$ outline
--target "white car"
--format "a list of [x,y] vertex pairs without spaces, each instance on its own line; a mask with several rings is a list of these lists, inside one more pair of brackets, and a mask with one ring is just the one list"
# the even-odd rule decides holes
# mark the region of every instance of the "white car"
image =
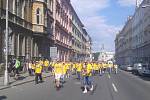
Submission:
[[139,71],[143,70],[142,69],[142,63],[137,63],[135,64],[134,65],[132,71],[133,74],[139,74]]
[[130,65],[127,65],[126,70],[128,71],[132,71],[133,69],[134,68]]
[[142,65],[141,69],[138,70],[140,71],[138,71],[140,75],[150,75],[150,65],[149,64],[146,64]]

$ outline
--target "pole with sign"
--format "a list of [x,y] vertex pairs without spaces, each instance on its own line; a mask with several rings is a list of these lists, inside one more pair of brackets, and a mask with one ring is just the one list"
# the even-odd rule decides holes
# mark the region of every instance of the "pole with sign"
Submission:
[[50,47],[50,58],[53,60],[57,60],[57,47]]

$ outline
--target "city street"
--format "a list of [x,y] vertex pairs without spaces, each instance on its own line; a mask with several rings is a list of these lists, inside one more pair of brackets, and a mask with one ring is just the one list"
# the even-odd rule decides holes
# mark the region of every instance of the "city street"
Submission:
[[140,78],[139,76],[135,76],[129,73],[130,72],[119,71],[119,73],[115,75],[116,74],[112,74],[110,75],[106,74],[100,77],[96,76],[95,78],[94,76],[95,89],[96,90],[92,93],[83,94],[81,88],[81,84],[75,78],[75,76],[72,76],[72,78],[66,80],[66,83],[65,83],[63,88],[59,91],[56,91],[54,87],[53,78],[51,77],[50,79],[49,77],[44,80],[46,82],[35,85],[34,82],[30,82],[19,86],[14,86],[10,88],[6,89],[0,91],[0,100],[149,100],[150,96],[149,94],[150,92],[150,83],[149,78]]

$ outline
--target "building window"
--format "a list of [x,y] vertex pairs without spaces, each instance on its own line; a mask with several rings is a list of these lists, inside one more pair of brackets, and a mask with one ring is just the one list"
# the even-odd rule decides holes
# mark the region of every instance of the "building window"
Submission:
[[38,21],[36,21],[38,25],[40,22],[40,11],[39,7],[36,11],[36,20]]

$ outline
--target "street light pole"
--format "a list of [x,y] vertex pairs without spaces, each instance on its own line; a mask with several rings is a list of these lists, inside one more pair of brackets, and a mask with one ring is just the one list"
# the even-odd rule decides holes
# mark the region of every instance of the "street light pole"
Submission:
[[8,85],[9,84],[9,80],[8,69],[8,0],[6,0],[6,27],[5,40],[5,50],[6,48],[5,55],[5,67],[4,80],[4,85]]

